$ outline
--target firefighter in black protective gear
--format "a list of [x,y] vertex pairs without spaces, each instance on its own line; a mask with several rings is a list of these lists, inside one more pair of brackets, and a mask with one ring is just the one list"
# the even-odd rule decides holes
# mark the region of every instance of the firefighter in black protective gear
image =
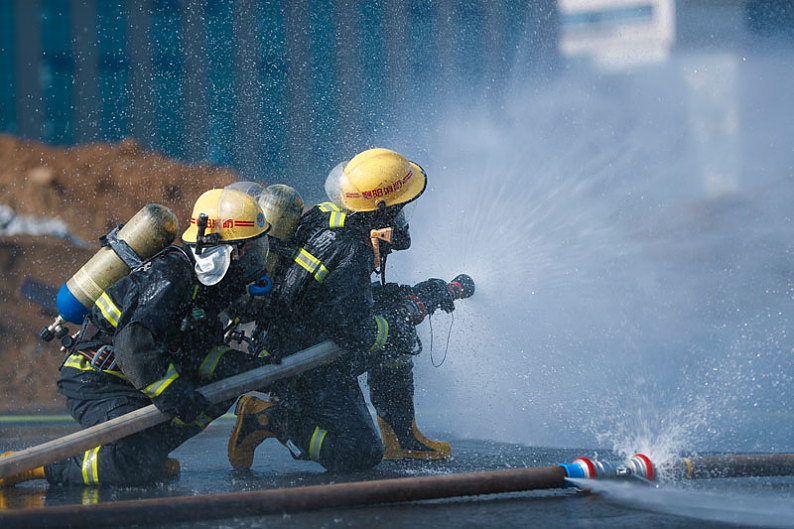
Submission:
[[240,182],[224,189],[213,189],[202,194],[195,204],[190,225],[182,237],[183,246],[170,245],[106,289],[86,317],[78,337],[61,367],[58,389],[67,399],[68,410],[84,429],[152,404],[162,411],[173,416],[172,420],[81,454],[8,479],[0,485],[11,485],[22,480],[46,477],[49,483],[71,485],[129,485],[146,484],[178,473],[178,462],[167,455],[226,411],[234,401],[211,404],[196,389],[216,379],[224,378],[258,366],[263,363],[244,352],[231,349],[224,342],[224,330],[219,314],[233,300],[243,295],[246,285],[263,275],[268,251],[268,223],[254,196],[242,190],[247,185],[261,189],[257,184]]
[[[335,362],[271,386],[268,401],[254,395],[243,395],[236,406],[237,421],[229,441],[228,456],[234,468],[250,468],[257,445],[272,436],[288,447],[297,459],[312,459],[331,471],[357,471],[372,468],[385,456],[394,459],[409,457],[432,459],[447,457],[450,453],[449,444],[424,438],[414,422],[412,356],[421,350],[413,319],[394,302],[395,285],[387,284],[374,300],[371,273],[382,273],[388,251],[409,248],[410,238],[402,207],[419,197],[426,187],[426,176],[421,167],[389,149],[370,149],[337,166],[328,176],[325,189],[331,201],[316,205],[302,216],[293,236],[286,241],[273,241],[271,251],[280,254],[282,264],[275,274],[273,291],[256,325],[255,350],[275,360],[330,338],[347,353]],[[423,310],[452,309],[452,298],[444,282],[429,281],[423,288],[433,291],[435,301]],[[368,371],[372,401],[377,411],[381,434],[375,428],[356,377]]]

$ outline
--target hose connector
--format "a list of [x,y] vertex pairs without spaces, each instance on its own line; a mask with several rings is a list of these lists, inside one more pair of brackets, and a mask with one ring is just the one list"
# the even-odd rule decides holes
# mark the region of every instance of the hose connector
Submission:
[[575,458],[572,463],[559,465],[565,469],[567,478],[592,479],[618,479],[635,478],[647,483],[655,480],[655,467],[647,456],[640,454],[636,454],[624,462],[614,462],[595,460],[584,457]]

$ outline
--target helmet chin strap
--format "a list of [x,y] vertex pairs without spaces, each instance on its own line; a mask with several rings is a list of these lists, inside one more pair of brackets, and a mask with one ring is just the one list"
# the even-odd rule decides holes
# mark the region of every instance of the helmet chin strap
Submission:
[[386,251],[381,256],[380,247],[380,240],[390,243],[392,239],[392,226],[380,229],[372,229],[370,232],[370,242],[373,249],[374,257],[374,265],[376,273],[380,274],[382,284],[385,284],[385,268],[387,253]]

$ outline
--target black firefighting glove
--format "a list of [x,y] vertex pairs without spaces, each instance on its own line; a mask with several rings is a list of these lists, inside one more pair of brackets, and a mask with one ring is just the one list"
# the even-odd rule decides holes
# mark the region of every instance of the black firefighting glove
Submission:
[[432,278],[415,285],[412,290],[414,295],[419,298],[424,305],[426,313],[431,314],[439,308],[448,313],[453,311],[455,307],[453,295],[447,284],[447,282],[441,279]]
[[372,289],[375,311],[382,314],[399,313],[406,297],[412,294],[411,286],[406,285],[402,285],[395,283],[391,283],[382,284],[379,282],[372,282]]
[[187,424],[191,423],[204,411],[210,409],[213,405],[188,382],[178,377],[164,390],[157,396],[152,398],[153,404],[162,412],[177,418],[181,421]]
[[402,318],[414,325],[421,323],[426,315],[426,310],[423,303],[413,291],[412,287],[395,283],[387,283],[382,285],[376,282],[372,284],[372,288],[375,311],[384,316],[391,322],[393,318]]

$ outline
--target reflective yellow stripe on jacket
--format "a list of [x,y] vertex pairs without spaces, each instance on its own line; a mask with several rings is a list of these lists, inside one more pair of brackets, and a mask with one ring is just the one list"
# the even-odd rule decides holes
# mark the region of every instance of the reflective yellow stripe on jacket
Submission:
[[164,377],[154,382],[143,389],[142,391],[148,398],[154,398],[158,396],[178,378],[179,374],[173,364],[170,364],[167,372]]
[[341,210],[337,205],[331,202],[325,202],[318,204],[318,208],[322,211],[331,213],[329,221],[329,228],[339,228],[344,227],[346,217],[346,213]]
[[221,346],[217,346],[211,349],[199,367],[199,375],[203,380],[207,380],[211,379],[218,364],[222,356],[232,349],[228,346],[223,345]]
[[115,328],[118,326],[118,321],[121,315],[121,311],[104,291],[96,301],[95,304],[99,309],[103,317]]
[[[90,361],[84,355],[75,353],[69,356],[64,363],[64,367],[69,367],[84,371],[100,371],[90,365]],[[126,376],[121,371],[111,370],[101,370],[101,372],[107,373],[118,377],[124,380],[128,380]]]
[[303,248],[300,248],[294,260],[297,263],[310,273],[313,274],[316,281],[321,282],[326,278],[329,273],[329,271],[320,260],[315,257]]
[[369,350],[369,352],[379,350],[383,348],[388,338],[388,334],[389,326],[387,321],[384,317],[379,315],[375,315],[374,317],[378,328],[378,332],[375,341]]

